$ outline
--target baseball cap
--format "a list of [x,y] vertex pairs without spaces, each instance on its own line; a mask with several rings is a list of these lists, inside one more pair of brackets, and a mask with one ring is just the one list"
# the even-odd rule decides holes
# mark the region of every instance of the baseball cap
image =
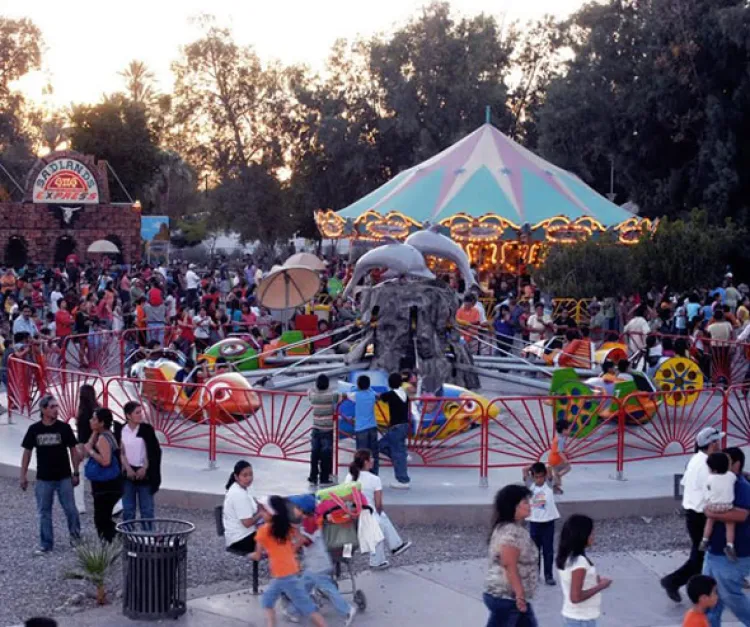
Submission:
[[713,427],[707,427],[699,431],[696,437],[696,445],[700,448],[705,447],[712,443],[717,442],[724,438],[726,434]]

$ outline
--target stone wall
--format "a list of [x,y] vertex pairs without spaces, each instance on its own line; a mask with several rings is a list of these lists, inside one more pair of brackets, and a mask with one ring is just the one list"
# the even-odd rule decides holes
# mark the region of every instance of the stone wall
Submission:
[[109,236],[116,236],[122,244],[122,253],[126,263],[137,263],[141,259],[140,213],[128,205],[82,205],[80,209],[72,214],[69,224],[65,224],[63,211],[60,207],[29,203],[0,203],[0,258],[4,259],[9,239],[13,236],[19,236],[25,240],[29,262],[52,264],[54,260],[58,239],[66,235],[76,240],[75,252],[82,261],[88,258],[86,251],[89,245],[97,240],[105,239]]

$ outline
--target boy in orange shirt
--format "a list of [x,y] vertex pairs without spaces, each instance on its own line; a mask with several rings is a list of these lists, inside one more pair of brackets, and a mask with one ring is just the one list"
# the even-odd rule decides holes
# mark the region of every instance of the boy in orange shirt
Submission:
[[548,461],[549,468],[554,480],[553,490],[554,494],[563,494],[562,487],[562,477],[572,470],[566,451],[566,446],[567,440],[570,435],[572,427],[571,423],[564,419],[558,419],[555,424],[556,433],[552,440]]
[[688,581],[687,588],[687,594],[694,606],[686,614],[683,621],[683,627],[709,627],[710,623],[706,615],[706,611],[715,607],[718,603],[717,582],[711,577],[704,575],[695,575]]

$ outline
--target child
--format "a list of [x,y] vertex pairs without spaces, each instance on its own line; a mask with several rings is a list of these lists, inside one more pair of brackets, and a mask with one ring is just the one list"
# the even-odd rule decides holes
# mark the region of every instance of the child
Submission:
[[691,577],[687,584],[687,593],[689,598],[694,605],[686,614],[683,621],[683,627],[709,627],[710,623],[706,615],[706,611],[715,607],[718,603],[717,582],[711,577],[704,575],[696,575]]
[[555,424],[556,430],[556,434],[552,440],[548,463],[554,480],[553,493],[559,495],[563,494],[562,485],[562,477],[569,473],[571,468],[565,449],[567,439],[571,432],[572,424],[564,419],[558,419]]
[[410,480],[407,470],[407,439],[409,428],[409,405],[407,392],[403,388],[403,380],[400,373],[391,373],[388,382],[390,390],[380,395],[380,400],[386,403],[389,409],[389,429],[378,445],[381,452],[390,457],[392,462],[396,481],[390,484],[391,489],[410,489]]
[[540,551],[540,563],[543,556],[545,584],[552,586],[556,584],[553,575],[553,547],[555,528],[555,521],[560,517],[555,502],[553,490],[550,486],[552,477],[543,463],[537,462],[523,469],[523,478],[526,485],[531,490],[531,515],[528,519],[529,523],[529,531],[532,539]]
[[346,396],[355,403],[355,416],[354,429],[357,449],[367,449],[371,451],[373,460],[372,474],[377,476],[379,471],[379,455],[378,432],[375,414],[375,404],[377,400],[377,395],[370,387],[370,380],[368,376],[362,375],[357,380],[357,390]]
[[[346,601],[340,593],[336,584],[333,579],[333,565],[323,537],[321,526],[322,520],[314,513],[314,500],[312,501],[313,511],[309,509],[308,499],[291,497],[290,501],[296,504],[303,514],[302,525],[302,542],[304,554],[304,571],[302,575],[303,585],[308,593],[315,589],[324,595],[332,604],[335,610],[346,619],[345,626],[350,627],[357,613],[357,608]],[[293,623],[296,612],[290,612]]]
[[562,614],[565,624],[578,624],[595,627],[601,614],[601,592],[611,585],[612,580],[598,575],[595,567],[586,554],[586,550],[592,546],[594,537],[593,532],[593,521],[589,516],[574,514],[568,518],[563,526],[560,538],[556,563],[563,593],[563,603]]
[[263,518],[266,524],[260,527],[256,534],[257,549],[249,557],[259,562],[264,551],[268,556],[272,580],[262,596],[261,606],[265,609],[267,627],[275,627],[276,621],[274,605],[282,594],[286,596],[300,614],[311,619],[312,623],[318,627],[326,627],[326,622],[318,611],[317,607],[303,586],[296,554],[302,542],[299,533],[292,528],[287,501],[279,496],[272,496],[261,501]]
[[332,485],[331,476],[333,465],[333,440],[334,418],[339,400],[339,393],[329,390],[330,382],[327,375],[321,374],[317,378],[315,387],[307,394],[312,408],[313,424],[311,432],[311,450],[310,471],[308,482],[311,487],[317,487],[319,480],[321,487],[328,487]]
[[[706,462],[711,471],[706,489],[706,510],[714,512],[726,512],[733,508],[734,496],[734,485],[737,477],[730,470],[730,459],[725,453],[719,452],[708,456]],[[725,522],[726,534],[726,544],[724,552],[729,560],[735,562],[737,558],[734,545],[735,533],[735,522]],[[701,542],[699,546],[699,551],[706,551],[713,530],[714,522],[713,518],[707,517]]]

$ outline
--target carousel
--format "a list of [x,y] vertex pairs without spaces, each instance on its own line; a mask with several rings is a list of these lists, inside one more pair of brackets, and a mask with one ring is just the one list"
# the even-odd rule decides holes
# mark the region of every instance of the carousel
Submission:
[[479,270],[501,270],[512,273],[540,262],[548,245],[569,243],[610,233],[623,245],[635,244],[643,234],[653,232],[657,225],[611,202],[588,186],[574,174],[545,161],[503,134],[489,122],[431,159],[398,174],[391,180],[351,205],[338,211],[320,210],[315,217],[318,228],[325,238],[372,242],[391,239],[401,241],[430,224],[462,247]]

